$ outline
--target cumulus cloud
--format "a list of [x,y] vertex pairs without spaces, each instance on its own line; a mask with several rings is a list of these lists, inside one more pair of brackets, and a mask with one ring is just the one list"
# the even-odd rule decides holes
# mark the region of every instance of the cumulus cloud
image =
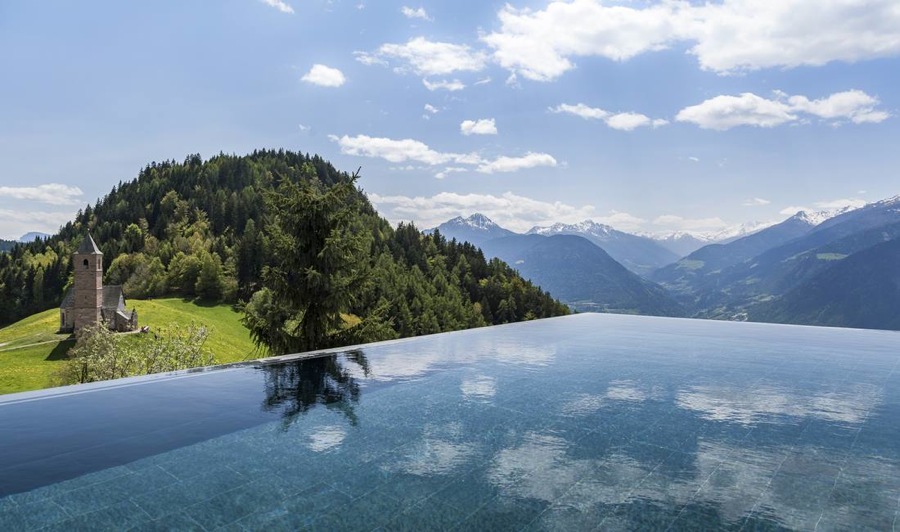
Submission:
[[725,130],[740,126],[773,127],[816,117],[835,124],[845,120],[855,123],[880,122],[890,117],[889,113],[875,108],[879,103],[878,99],[859,90],[850,90],[812,101],[805,96],[791,96],[777,90],[771,99],[761,97],[752,93],[743,93],[738,96],[722,95],[708,99],[699,104],[681,109],[676,116],[677,121],[692,123],[704,129]]
[[271,7],[275,8],[283,13],[292,14],[294,13],[294,9],[288,4],[282,0],[259,0],[263,3]]
[[483,174],[506,173],[538,167],[557,167],[557,160],[549,154],[529,152],[521,157],[501,156],[494,159],[486,159],[476,153],[464,153],[442,152],[433,149],[423,142],[412,139],[393,139],[381,137],[371,137],[366,135],[344,136],[329,135],[329,139],[338,144],[342,153],[357,156],[380,158],[393,163],[418,162],[433,166],[453,164],[457,166],[446,168],[435,176],[441,178],[453,173],[470,169]]
[[368,65],[381,63],[386,65],[391,59],[400,63],[396,70],[400,72],[412,72],[424,76],[440,76],[447,75],[457,72],[472,72],[479,71],[485,68],[488,57],[485,52],[474,50],[466,45],[430,41],[422,37],[416,37],[403,44],[385,43],[372,53],[360,52],[355,53],[357,60]]
[[421,7],[414,9],[404,5],[401,9],[401,13],[406,17],[412,19],[416,18],[428,21],[434,20],[431,18],[423,7]]
[[539,167],[553,167],[557,166],[557,162],[555,158],[548,154],[544,153],[537,153],[529,152],[525,156],[517,157],[502,156],[492,161],[480,164],[476,169],[478,172],[490,174],[495,173],[505,173],[518,171],[524,169]]
[[786,0],[779,2],[759,2],[752,0],[725,0],[715,3],[692,3],[672,0],[646,5],[610,5],[599,0],[555,0],[541,10],[517,9],[508,4],[498,12],[500,29],[481,38],[493,51],[493,59],[512,72],[535,81],[550,81],[575,67],[574,59],[580,57],[602,57],[616,61],[625,61],[641,54],[662,50],[677,45],[688,46],[688,53],[696,57],[701,67],[721,74],[775,67],[789,68],[804,65],[821,65],[834,61],[850,62],[897,55],[900,51],[900,11],[893,0],[849,0],[842,2],[822,2],[818,0]]
[[14,199],[34,201],[54,205],[73,205],[78,204],[83,193],[79,187],[54,183],[35,186],[25,187],[18,187],[0,186],[0,197],[5,197]]
[[343,153],[351,155],[381,158],[394,163],[398,163],[410,161],[433,165],[440,165],[449,163],[472,164],[478,164],[482,162],[480,157],[476,154],[443,153],[432,149],[426,144],[420,141],[412,139],[393,139],[381,137],[372,137],[365,135],[359,135],[352,137],[346,135],[339,137],[330,134],[329,139],[337,143]]
[[425,104],[424,106],[424,110],[430,114],[437,114],[440,110],[430,104]]
[[825,98],[810,100],[804,96],[790,96],[787,101],[796,111],[803,112],[825,119],[841,120],[846,119],[858,124],[863,123],[878,123],[890,117],[887,112],[874,109],[880,103],[878,99],[859,90],[851,90],[833,94]]
[[631,112],[613,113],[600,108],[591,107],[583,103],[573,104],[561,104],[555,107],[548,109],[552,112],[569,114],[589,120],[602,120],[609,128],[625,131],[631,131],[639,127],[645,127],[649,126],[655,128],[668,124],[668,121],[663,119],[652,119],[643,114]]
[[482,194],[463,194],[445,192],[429,197],[418,196],[414,197],[398,195],[391,196],[369,193],[369,198],[380,212],[393,222],[412,221],[421,227],[433,227],[455,216],[467,216],[476,212],[483,213],[497,223],[512,230],[523,232],[536,225],[547,225],[557,222],[574,223],[590,217],[594,214],[594,207],[590,205],[575,206],[561,202],[547,202],[507,192],[500,195]]
[[464,135],[494,135],[498,134],[494,118],[489,119],[469,120],[463,121],[460,125],[460,132]]
[[423,84],[429,91],[446,90],[452,92],[459,91],[465,89],[466,85],[457,79],[451,80],[441,80],[432,82],[427,79],[423,79]]
[[762,206],[767,205],[771,203],[771,201],[759,197],[756,197],[745,200],[743,203],[743,206]]
[[316,64],[300,79],[304,82],[324,87],[340,87],[345,83],[346,79],[344,75],[339,69],[333,68],[320,64]]

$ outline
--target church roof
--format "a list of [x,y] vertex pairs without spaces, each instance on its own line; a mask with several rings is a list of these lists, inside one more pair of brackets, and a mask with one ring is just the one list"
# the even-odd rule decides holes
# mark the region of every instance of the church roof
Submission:
[[87,233],[85,237],[82,241],[76,253],[79,254],[98,254],[102,255],[102,252],[101,252],[89,233]]
[[[103,287],[103,299],[101,308],[104,310],[116,311],[127,309],[124,305],[124,293],[121,285],[109,285]],[[74,307],[74,297],[73,290],[71,287],[67,292],[59,308],[65,309]]]

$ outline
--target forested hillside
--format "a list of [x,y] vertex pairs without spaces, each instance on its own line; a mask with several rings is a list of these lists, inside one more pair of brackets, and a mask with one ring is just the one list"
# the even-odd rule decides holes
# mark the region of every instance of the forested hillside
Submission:
[[[218,302],[246,303],[263,286],[264,272],[276,263],[271,231],[274,214],[269,207],[285,183],[297,183],[321,190],[352,180],[320,157],[280,150],[255,152],[247,156],[219,155],[205,161],[197,154],[180,163],[172,161],[147,165],[134,180],[117,185],[107,196],[77,214],[77,218],[44,242],[23,243],[0,255],[0,326],[57,305],[71,281],[71,254],[89,230],[104,254],[105,284],[122,284],[128,297],[140,298],[176,295]],[[408,336],[568,313],[567,308],[527,281],[500,260],[487,261],[476,247],[447,240],[439,234],[423,235],[410,224],[395,229],[377,214],[360,190],[354,189],[349,208],[353,219],[348,223],[365,249],[358,262],[364,274],[344,312],[348,326],[376,313],[394,336]]]

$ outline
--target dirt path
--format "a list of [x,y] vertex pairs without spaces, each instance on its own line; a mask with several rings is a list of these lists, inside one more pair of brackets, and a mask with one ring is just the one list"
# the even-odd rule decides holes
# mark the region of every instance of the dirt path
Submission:
[[[68,338],[61,340],[51,340],[22,345],[1,349],[0,348],[0,352],[7,352],[25,348],[41,345],[55,343],[59,343],[68,340]],[[9,342],[4,343],[0,345],[0,347],[7,345]]]

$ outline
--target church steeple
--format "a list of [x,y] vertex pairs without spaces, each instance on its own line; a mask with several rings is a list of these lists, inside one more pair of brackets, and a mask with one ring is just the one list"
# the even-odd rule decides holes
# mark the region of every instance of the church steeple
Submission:
[[75,253],[83,255],[90,254],[103,255],[94,241],[89,232],[88,232],[85,237],[82,241],[78,249]]
[[101,309],[103,302],[103,289],[102,278],[103,270],[102,259],[103,255],[88,232],[73,256],[74,276],[73,291],[74,303],[73,307],[74,315],[74,329],[76,330],[82,327],[99,323],[101,319]]

